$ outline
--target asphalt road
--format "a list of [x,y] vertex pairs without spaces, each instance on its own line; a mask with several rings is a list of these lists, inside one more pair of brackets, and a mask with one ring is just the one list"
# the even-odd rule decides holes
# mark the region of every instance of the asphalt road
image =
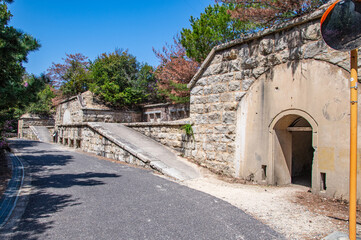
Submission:
[[19,223],[13,226],[10,232],[0,231],[0,239],[130,239],[153,239],[160,240],[165,239],[186,240],[217,239],[248,239],[252,240],[283,239],[279,234],[237,208],[221,200],[207,194],[191,189],[155,175],[150,171],[104,160],[78,152],[70,151],[57,145],[23,140],[12,141],[12,147],[18,151],[21,159],[30,165],[26,171],[31,177],[31,190],[23,215],[19,217]]

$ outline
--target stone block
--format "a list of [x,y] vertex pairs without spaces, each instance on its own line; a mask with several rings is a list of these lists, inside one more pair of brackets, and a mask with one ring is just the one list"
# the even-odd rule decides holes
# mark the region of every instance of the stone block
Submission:
[[211,109],[211,111],[220,111],[224,109],[224,104],[221,103],[218,103],[210,105]]
[[222,72],[229,72],[240,71],[240,61],[238,60],[232,60],[234,61],[229,61],[228,63],[227,70],[225,71]]
[[214,59],[213,57],[212,64],[214,64],[221,63],[223,60],[223,54],[215,54]]
[[257,58],[252,57],[250,58],[244,59],[242,64],[242,68],[247,69],[252,69],[257,67],[259,63],[258,62],[256,59]]
[[223,53],[223,60],[233,60],[237,59],[239,52],[239,50],[237,49],[232,49],[229,51],[227,51]]
[[262,55],[267,55],[273,52],[274,43],[274,39],[273,39],[270,37],[265,37],[265,38],[261,40],[259,46],[259,50]]
[[224,104],[224,110],[227,111],[236,111],[237,109],[237,107],[238,103],[236,102],[231,102],[233,103],[228,103]]
[[223,123],[226,124],[234,124],[236,121],[236,113],[234,112],[225,112],[227,113],[223,113]]
[[233,94],[231,93],[224,93],[220,95],[220,101],[223,102],[229,102],[233,100]]
[[211,91],[215,94],[219,93],[223,93],[227,91],[227,85],[225,84],[217,84],[219,85],[216,85],[213,87],[213,91]]
[[207,103],[207,97],[199,96],[198,97],[194,97],[194,101],[193,104],[203,104]]
[[203,86],[203,87],[207,85],[207,80],[208,82],[207,78],[201,78],[197,81],[196,86]]
[[218,76],[219,80],[218,82],[228,82],[233,81],[234,77],[234,74],[238,74],[236,73],[225,73],[227,74],[223,74]]
[[254,82],[254,79],[250,78],[248,79],[244,79],[242,82],[242,89],[243,91],[247,91]]
[[[259,67],[254,69],[253,70],[253,77],[256,79],[258,79],[260,76],[268,71],[269,71],[269,67]],[[246,89],[241,89],[244,90]]]
[[[287,38],[284,34],[284,32],[280,32],[282,33],[278,33],[274,36],[276,36],[275,43],[275,51],[281,51],[287,48],[288,43]],[[282,35],[282,37],[279,37],[279,35]]]
[[216,94],[218,95],[209,95],[208,97],[208,101],[206,102],[211,103],[215,103],[220,101],[220,95]]
[[212,94],[212,87],[210,86],[205,86],[203,90],[204,95],[207,95]]
[[221,115],[218,113],[211,113],[213,114],[209,114],[208,119],[208,123],[212,124],[221,123]]
[[195,88],[194,86],[190,93],[192,95],[203,95],[203,87],[201,86],[196,86]]
[[229,83],[229,91],[239,91],[241,89],[241,85],[240,81],[233,81]]
[[220,80],[219,81],[219,76],[212,76],[208,77],[208,83],[206,84],[211,85],[218,83]]
[[238,55],[240,59],[247,58],[250,56],[250,52],[249,45],[246,43],[244,44],[239,47],[239,53]]
[[320,28],[320,24],[318,22],[316,23],[312,23],[307,25],[301,29],[301,35],[303,40],[320,40],[321,38]]
[[208,151],[214,151],[214,145],[209,143],[204,143],[203,146],[203,150]]
[[218,143],[216,147],[216,151],[219,152],[226,152],[227,150],[227,144],[223,143]]

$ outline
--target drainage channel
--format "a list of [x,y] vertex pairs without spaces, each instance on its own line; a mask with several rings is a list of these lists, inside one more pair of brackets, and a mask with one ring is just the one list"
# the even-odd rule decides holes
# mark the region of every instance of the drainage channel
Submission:
[[12,163],[12,177],[8,184],[7,188],[0,200],[0,228],[4,226],[13,212],[19,197],[20,191],[21,188],[24,180],[24,168],[23,164],[20,160],[19,158],[12,154],[10,154],[10,158]]

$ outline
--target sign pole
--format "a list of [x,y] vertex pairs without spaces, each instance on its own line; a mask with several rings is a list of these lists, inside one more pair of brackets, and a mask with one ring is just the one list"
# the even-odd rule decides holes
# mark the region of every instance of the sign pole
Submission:
[[356,240],[356,214],[357,192],[357,109],[358,101],[357,80],[358,82],[357,76],[358,54],[357,48],[351,51],[351,74],[350,107],[350,166],[349,201],[349,236],[350,240]]

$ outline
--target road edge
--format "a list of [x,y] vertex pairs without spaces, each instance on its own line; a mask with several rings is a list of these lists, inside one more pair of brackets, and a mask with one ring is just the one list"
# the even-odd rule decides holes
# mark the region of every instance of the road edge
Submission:
[[15,154],[17,153],[8,153],[8,157],[10,158],[12,163],[13,173],[5,192],[0,201],[0,206],[4,206],[2,205],[5,204],[5,208],[1,207],[0,214],[1,218],[0,219],[0,233],[1,235],[5,234],[5,236],[11,233],[14,226],[18,224],[24,212],[28,202],[31,189],[31,177],[28,171],[29,164]]

